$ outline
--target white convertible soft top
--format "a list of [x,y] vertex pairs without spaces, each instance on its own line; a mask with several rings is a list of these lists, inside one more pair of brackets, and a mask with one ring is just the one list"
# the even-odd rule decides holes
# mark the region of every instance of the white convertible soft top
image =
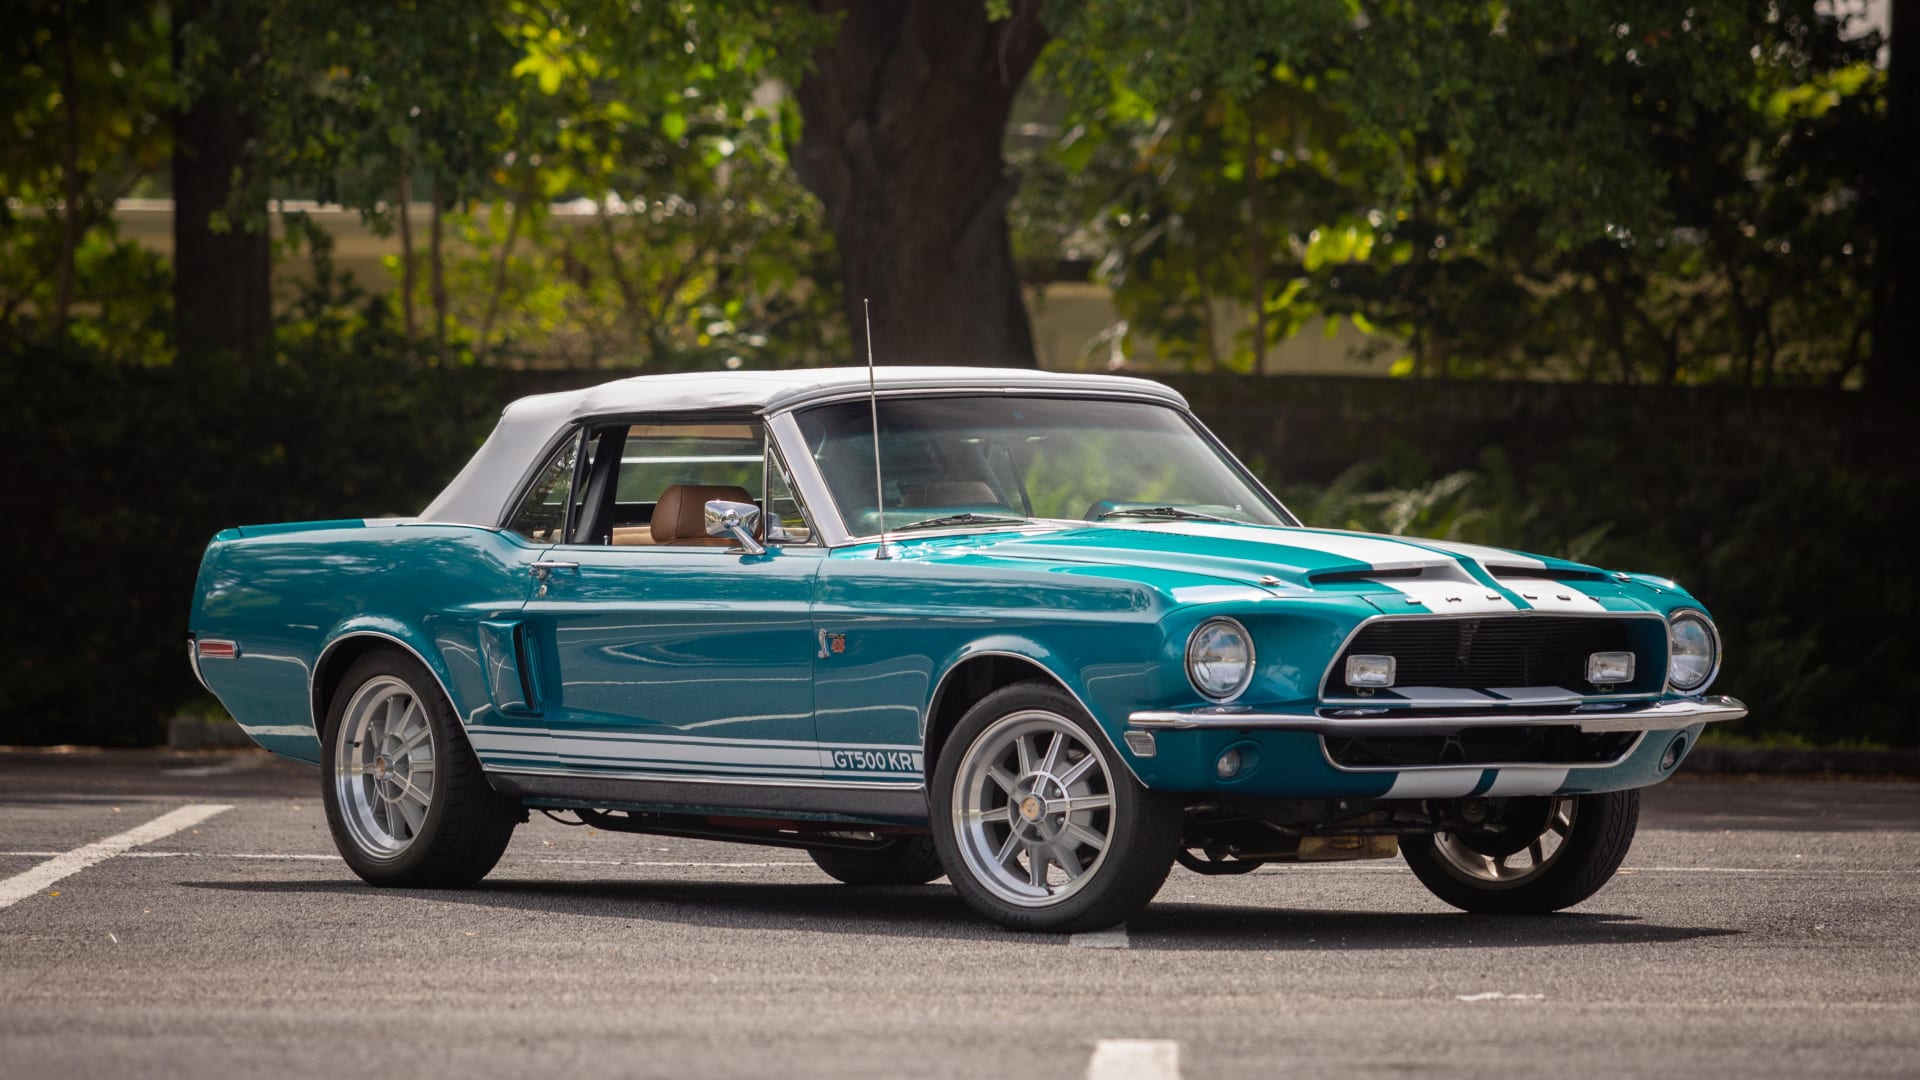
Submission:
[[[679,373],[633,377],[577,390],[531,396],[511,403],[482,447],[417,520],[497,526],[515,489],[558,432],[579,419],[601,416],[655,414],[696,411],[748,411],[765,414],[811,401],[866,390],[869,375],[864,366],[764,371]],[[999,368],[901,366],[876,368],[874,378],[880,391],[951,390],[1008,393],[1040,391],[1118,394],[1153,397],[1185,409],[1185,398],[1162,384],[1132,377]]]

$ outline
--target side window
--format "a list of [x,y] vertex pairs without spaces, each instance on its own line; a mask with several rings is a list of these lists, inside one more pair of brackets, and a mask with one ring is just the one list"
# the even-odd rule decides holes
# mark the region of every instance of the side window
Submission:
[[613,463],[611,526],[606,535],[615,546],[669,545],[678,547],[729,546],[733,541],[705,535],[702,511],[707,501],[717,499],[758,503],[763,501],[765,431],[758,421],[707,421],[684,423],[638,423],[626,427],[618,463]]
[[510,521],[509,530],[538,543],[559,543],[564,536],[568,513],[568,496],[576,465],[580,440],[577,433],[557,449],[539,474]]
[[792,489],[782,461],[777,453],[769,452],[767,460],[767,487],[764,505],[764,513],[769,525],[777,525],[784,533],[788,544],[808,544],[812,538],[812,530],[804,512]]

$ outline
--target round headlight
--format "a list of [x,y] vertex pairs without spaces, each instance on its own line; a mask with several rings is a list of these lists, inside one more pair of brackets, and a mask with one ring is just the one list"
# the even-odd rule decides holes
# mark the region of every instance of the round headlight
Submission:
[[1695,611],[1681,611],[1670,617],[1670,649],[1669,682],[1675,689],[1688,693],[1703,689],[1717,672],[1720,650],[1717,632],[1705,615]]
[[1250,635],[1242,625],[1230,618],[1215,618],[1202,623],[1191,635],[1186,652],[1187,669],[1191,683],[1203,695],[1216,701],[1226,701],[1240,694],[1251,680],[1254,668],[1254,651]]

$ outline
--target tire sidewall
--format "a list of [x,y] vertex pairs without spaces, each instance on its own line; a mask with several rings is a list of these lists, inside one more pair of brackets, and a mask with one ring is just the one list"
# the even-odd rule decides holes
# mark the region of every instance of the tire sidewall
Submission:
[[[329,827],[341,856],[355,873],[371,882],[405,879],[420,872],[429,859],[447,813],[449,776],[453,749],[449,733],[455,720],[438,683],[413,660],[387,650],[376,650],[353,662],[330,700],[322,741],[323,800]],[[337,780],[338,740],[347,706],[366,683],[378,677],[393,677],[405,683],[425,712],[434,743],[433,795],[417,836],[400,853],[385,857],[364,850],[345,822],[346,809],[341,806]]]
[[[1044,683],[1028,682],[997,689],[970,708],[945,741],[931,780],[929,806],[934,844],[949,880],[973,909],[1012,929],[1067,932],[1105,927],[1124,920],[1149,901],[1169,873],[1179,837],[1179,812],[1163,797],[1142,787],[1096,724],[1069,694]],[[1081,730],[1111,776],[1113,831],[1106,856],[1092,872],[1097,877],[1059,903],[1030,907],[1008,903],[976,880],[960,848],[953,821],[953,797],[960,766],[973,744],[1003,717],[1026,710],[1053,713]]]
[[1572,827],[1563,849],[1538,876],[1507,887],[1494,888],[1468,880],[1451,869],[1430,836],[1410,837],[1403,844],[1403,855],[1411,870],[1436,897],[1464,911],[1487,914],[1542,914],[1570,907],[1591,897],[1608,882],[1624,860],[1637,828],[1639,790],[1622,791],[1578,796]]

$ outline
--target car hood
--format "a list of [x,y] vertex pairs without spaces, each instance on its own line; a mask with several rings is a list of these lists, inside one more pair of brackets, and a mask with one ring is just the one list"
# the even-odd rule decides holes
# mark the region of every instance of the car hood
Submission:
[[1172,579],[1210,578],[1284,595],[1339,594],[1363,596],[1384,612],[1465,614],[1535,609],[1568,611],[1645,610],[1623,578],[1583,564],[1477,545],[1329,530],[1204,521],[1105,523],[1051,532],[944,538],[912,556],[938,560],[948,558],[1113,567],[1127,577],[1145,581],[1163,573]]

